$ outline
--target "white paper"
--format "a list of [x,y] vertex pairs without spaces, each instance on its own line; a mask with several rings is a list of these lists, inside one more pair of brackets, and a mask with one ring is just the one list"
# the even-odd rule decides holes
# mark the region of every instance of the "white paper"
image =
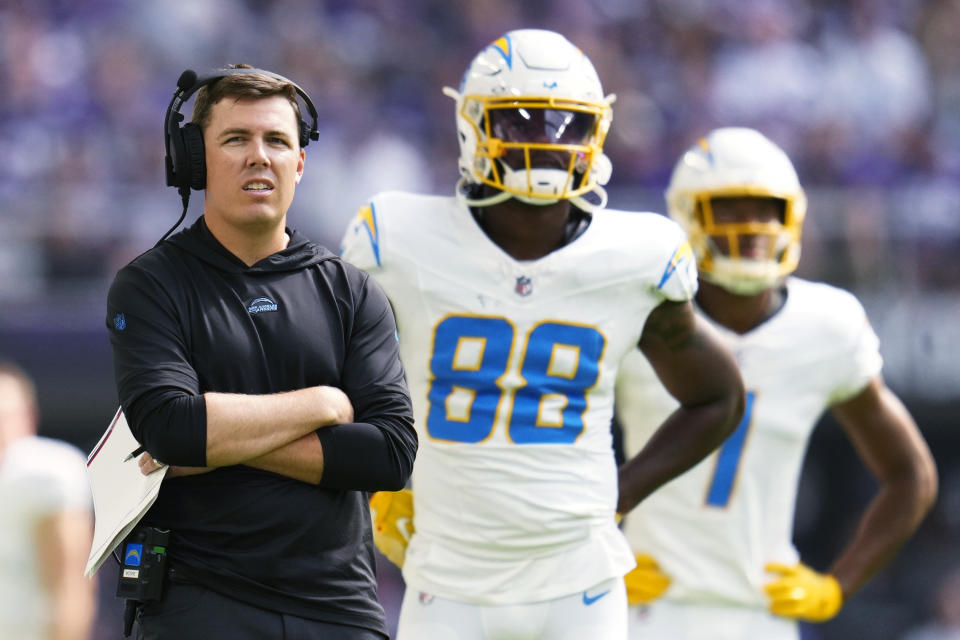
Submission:
[[132,529],[155,501],[162,481],[168,469],[166,465],[147,475],[142,474],[137,461],[139,456],[135,456],[127,460],[128,456],[140,446],[132,434],[120,408],[98,443],[87,457],[87,473],[94,501],[95,525],[93,541],[85,572],[86,576],[92,576]]

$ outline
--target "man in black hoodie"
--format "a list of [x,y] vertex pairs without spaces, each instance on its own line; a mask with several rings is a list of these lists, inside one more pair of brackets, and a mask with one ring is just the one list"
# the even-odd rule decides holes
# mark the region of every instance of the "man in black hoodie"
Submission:
[[172,571],[162,600],[144,605],[138,615],[141,638],[228,638],[232,639],[311,638],[363,640],[387,637],[383,611],[377,600],[374,559],[366,492],[403,487],[411,470],[417,444],[409,398],[398,354],[394,318],[385,296],[368,276],[286,226],[286,214],[303,171],[305,154],[296,85],[278,76],[246,70],[207,82],[197,93],[192,121],[202,133],[205,185],[204,214],[197,222],[134,260],[118,273],[109,293],[107,321],[113,349],[118,394],[132,431],[147,452],[138,461],[145,474],[165,463],[172,466],[158,497],[141,524],[171,530],[168,555]]

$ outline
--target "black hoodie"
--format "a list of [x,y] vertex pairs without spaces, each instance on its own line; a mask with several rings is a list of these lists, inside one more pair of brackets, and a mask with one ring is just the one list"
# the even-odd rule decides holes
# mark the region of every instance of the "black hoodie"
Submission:
[[327,384],[344,390],[355,408],[355,423],[317,430],[324,450],[324,478],[318,487],[241,465],[225,467],[204,474],[164,480],[158,499],[143,521],[172,531],[168,555],[180,574],[219,592],[269,610],[386,632],[382,607],[378,604],[367,491],[401,489],[411,472],[417,445],[410,401],[399,357],[394,317],[386,297],[370,277],[292,230],[288,247],[249,267],[214,239],[202,219],[131,262],[117,274],[108,297],[107,325],[110,332],[119,399],[133,433],[153,456],[172,465],[205,466],[206,421],[204,391],[262,395]]

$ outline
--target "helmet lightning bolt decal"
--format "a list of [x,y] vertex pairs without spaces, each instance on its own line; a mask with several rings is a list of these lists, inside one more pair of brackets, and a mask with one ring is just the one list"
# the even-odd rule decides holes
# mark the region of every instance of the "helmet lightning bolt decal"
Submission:
[[512,56],[513,52],[510,39],[508,36],[503,36],[489,46],[499,52],[506,62],[508,68],[512,69]]
[[702,148],[706,155],[708,161],[711,166],[714,165],[714,159],[710,145],[706,138],[700,138],[698,141],[698,145]]

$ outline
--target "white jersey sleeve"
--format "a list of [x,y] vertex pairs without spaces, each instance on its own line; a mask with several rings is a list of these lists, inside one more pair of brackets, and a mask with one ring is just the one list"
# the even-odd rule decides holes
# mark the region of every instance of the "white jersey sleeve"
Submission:
[[687,300],[696,287],[695,269],[681,229],[661,215],[603,210],[595,214],[588,229],[574,241],[536,261],[515,261],[486,236],[460,199],[395,193],[378,194],[347,231],[343,243],[343,257],[370,271],[390,298],[397,320],[401,352],[412,397],[420,445],[412,476],[416,532],[408,549],[403,573],[409,587],[460,601],[487,604],[530,602],[568,595],[625,572],[634,564],[625,540],[615,524],[617,477],[610,430],[614,382],[621,357],[636,347],[647,315],[665,299]]
[[882,359],[879,349],[879,339],[869,323],[867,316],[860,302],[850,293],[835,289],[836,296],[834,312],[846,321],[837,325],[835,339],[838,349],[842,349],[846,356],[835,372],[836,378],[829,401],[830,406],[850,399],[862,391],[870,381],[879,374],[882,368]]
[[[880,371],[881,361],[876,338],[866,321],[863,309],[851,294],[827,285],[788,278],[786,304],[776,315],[744,335],[716,326],[722,338],[736,355],[746,387],[746,407],[740,426],[720,448],[688,472],[661,488],[628,515],[624,527],[633,549],[653,555],[673,581],[665,597],[673,602],[766,607],[763,585],[770,579],[762,567],[768,562],[794,563],[799,559],[792,542],[794,508],[802,463],[809,436],[822,413],[832,404],[859,392]],[[624,430],[626,454],[634,456],[678,403],[663,389],[645,358],[637,350],[625,359],[617,384],[617,417]]]

